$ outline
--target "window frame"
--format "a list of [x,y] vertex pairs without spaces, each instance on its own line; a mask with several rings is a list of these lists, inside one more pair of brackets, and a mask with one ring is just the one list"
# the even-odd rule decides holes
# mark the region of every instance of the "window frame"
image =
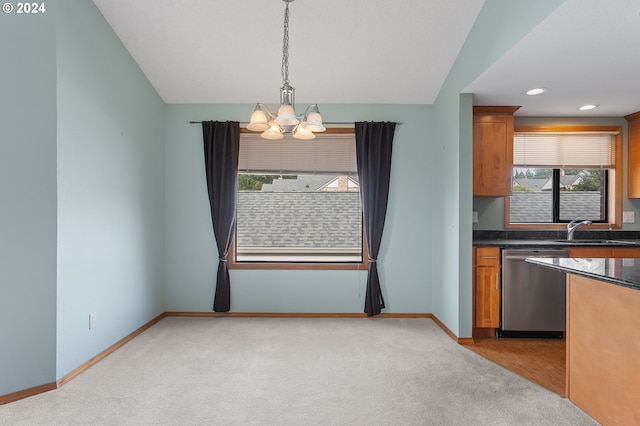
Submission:
[[[236,259],[236,252],[235,248],[236,240],[236,230],[234,229],[233,239],[229,248],[228,261],[228,269],[249,270],[364,270],[368,270],[368,252],[363,220],[362,223],[362,262],[261,262],[238,262]],[[339,128],[329,128],[323,133],[328,134],[354,134],[355,138],[355,127],[341,127]],[[250,131],[245,128],[241,128],[239,133],[256,133]]]
[[[623,183],[622,142],[622,126],[516,126],[513,131],[530,133],[543,132],[617,132],[617,135],[613,136],[615,153],[615,167],[613,170],[609,169],[608,178],[608,185],[607,216],[608,222],[594,222],[588,229],[622,229],[622,187]],[[548,223],[510,223],[510,196],[504,197],[504,229],[565,229],[568,222]]]

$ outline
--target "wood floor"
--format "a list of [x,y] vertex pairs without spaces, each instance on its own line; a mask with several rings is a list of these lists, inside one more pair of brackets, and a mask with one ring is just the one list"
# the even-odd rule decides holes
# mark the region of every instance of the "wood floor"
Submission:
[[545,388],[565,397],[566,359],[566,340],[556,339],[528,339],[487,337],[474,339],[475,343],[464,346],[489,360]]

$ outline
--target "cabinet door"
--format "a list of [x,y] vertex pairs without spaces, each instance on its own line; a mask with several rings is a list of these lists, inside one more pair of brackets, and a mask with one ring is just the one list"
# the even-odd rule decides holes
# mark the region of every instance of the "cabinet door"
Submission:
[[628,159],[627,182],[628,180],[627,188],[628,198],[640,198],[640,112],[638,112],[624,117],[628,120],[628,147],[627,151]]
[[491,107],[475,106],[474,111],[473,134],[473,196],[511,196],[511,177],[513,166],[513,146],[514,124],[513,113],[520,107]]
[[604,248],[596,247],[568,247],[569,257],[576,258],[640,258],[640,248],[636,247],[608,247]]
[[499,327],[500,313],[500,268],[492,266],[478,266],[475,270],[475,327],[482,328],[495,328]]
[[613,250],[613,256],[611,257],[620,258],[640,258],[640,248],[628,247],[614,247]]
[[613,257],[613,248],[609,247],[568,247],[569,257],[574,258],[609,258]]
[[[481,122],[477,122],[473,124],[474,142],[474,148],[473,163],[474,167],[473,180],[473,192],[474,196],[506,196],[511,194],[511,186],[510,175],[512,167],[512,160],[508,162],[508,157],[509,153],[507,148],[508,128],[507,123],[503,122],[493,122],[487,123]],[[506,170],[509,170],[509,179],[506,178]]]

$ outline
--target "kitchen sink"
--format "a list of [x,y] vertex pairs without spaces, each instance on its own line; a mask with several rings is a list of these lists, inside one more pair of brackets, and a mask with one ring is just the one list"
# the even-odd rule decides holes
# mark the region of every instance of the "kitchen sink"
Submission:
[[554,240],[554,242],[559,243],[570,245],[592,245],[597,246],[602,245],[606,246],[611,245],[622,245],[635,246],[637,245],[635,241],[618,240],[602,239],[577,239],[573,240],[562,239],[558,240]]

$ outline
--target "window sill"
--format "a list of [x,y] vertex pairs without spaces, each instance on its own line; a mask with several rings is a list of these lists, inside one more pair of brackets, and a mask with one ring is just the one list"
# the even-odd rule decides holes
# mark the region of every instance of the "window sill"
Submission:
[[[367,271],[369,262],[368,259],[368,252],[366,243],[363,237],[362,246],[362,262],[355,261],[347,262],[341,262],[337,261],[333,262],[307,262],[303,261],[297,262],[285,262],[287,261],[271,262],[264,261],[256,262],[244,261],[240,262],[236,261],[236,256],[235,239],[231,244],[229,251],[228,269],[231,270],[354,270]],[[331,260],[336,260],[336,257],[332,257]],[[330,260],[329,258],[324,260]]]
[[238,262],[230,261],[228,266],[230,270],[362,270],[366,271],[368,268],[368,262],[358,263],[290,263],[280,262],[276,263],[260,262]]

